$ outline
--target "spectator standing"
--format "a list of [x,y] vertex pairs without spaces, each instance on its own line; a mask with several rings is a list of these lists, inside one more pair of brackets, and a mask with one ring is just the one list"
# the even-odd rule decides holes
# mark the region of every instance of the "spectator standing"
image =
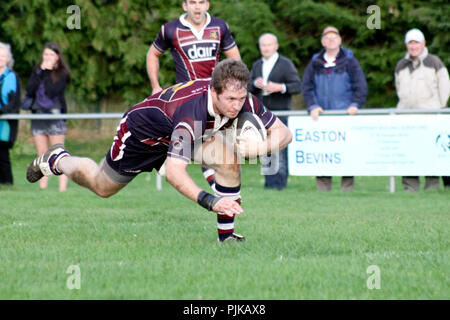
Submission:
[[[319,114],[326,110],[347,110],[348,115],[354,115],[364,104],[366,100],[368,91],[366,79],[363,71],[358,61],[354,56],[351,50],[341,46],[342,39],[337,28],[329,26],[323,30],[322,35],[321,42],[324,48],[319,52],[314,55],[304,71],[302,86],[302,90],[308,111],[314,120],[318,120]],[[332,181],[332,177],[316,177],[316,182],[318,190],[325,191],[331,190]],[[354,177],[342,177],[341,184],[341,190],[353,190],[354,186]]]
[[[34,67],[26,88],[26,95],[33,98],[34,102],[31,107],[32,113],[39,114],[62,114],[67,112],[67,108],[64,93],[67,85],[70,81],[70,70],[58,45],[52,41],[45,44],[41,59]],[[31,120],[31,132],[38,156],[40,156],[48,149],[49,145],[60,144],[64,144],[65,137],[67,130],[65,120]],[[59,191],[64,192],[67,187],[67,176],[62,175],[58,177],[59,179]],[[41,189],[47,188],[49,178],[45,177],[39,181]]]
[[[236,60],[241,60],[240,54],[237,46],[225,21],[219,18],[213,17],[208,13],[210,2],[206,0],[182,0],[182,7],[186,13],[182,15],[177,19],[164,24],[156,38],[148,50],[146,61],[147,67],[147,71],[152,87],[152,95],[162,90],[158,80],[159,70],[159,58],[165,51],[170,48],[175,67],[177,83],[198,79],[211,79],[212,72],[219,61],[220,55],[220,50],[222,50],[227,58],[232,58]],[[214,171],[202,164],[202,171],[205,178],[212,188],[214,185]]]
[[[395,71],[395,79],[396,89],[399,100],[397,107],[399,109],[438,109],[446,107],[450,92],[450,84],[448,71],[440,59],[436,56],[428,53],[425,38],[423,34],[420,30],[415,28],[408,31],[405,36],[405,43],[407,50],[405,57],[398,61]],[[419,176],[402,177],[402,185],[406,191],[415,192],[419,190],[420,184]],[[425,190],[439,187],[439,177],[425,176]],[[444,185],[449,181],[449,177],[443,177]]]
[[[12,69],[14,61],[10,45],[5,43],[0,42],[0,114],[9,113],[18,113],[20,102],[20,90],[19,79],[16,73]],[[9,150],[14,144],[17,134],[17,120],[0,120],[0,184],[13,185],[13,178]]]
[[[251,71],[251,79],[249,87],[249,91],[258,96],[265,106],[271,110],[291,110],[291,105],[292,95],[301,92],[301,81],[297,70],[291,60],[283,56],[278,53],[279,44],[276,35],[269,33],[265,33],[260,36],[259,41],[259,46],[262,57],[253,63]],[[272,153],[270,156],[265,156],[262,160],[262,171],[265,176],[265,188],[281,190],[286,188],[288,179],[288,169],[287,148],[281,151]],[[286,126],[288,117],[278,117]]]
[[446,188],[450,189],[450,176],[443,176],[442,179],[444,184],[444,188]]

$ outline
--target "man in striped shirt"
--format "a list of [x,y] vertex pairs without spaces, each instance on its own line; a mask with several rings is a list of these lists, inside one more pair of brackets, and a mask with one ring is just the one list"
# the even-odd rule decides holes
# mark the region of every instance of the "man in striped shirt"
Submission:
[[205,0],[184,0],[182,4],[185,13],[178,18],[163,25],[157,37],[149,49],[147,56],[147,71],[152,87],[152,95],[162,90],[158,80],[159,70],[159,58],[165,50],[170,49],[174,61],[177,83],[198,79],[210,79],[212,72],[220,57],[220,50],[222,50],[227,58],[232,58],[236,60],[240,60],[240,56],[238,48],[225,21],[219,18],[213,17],[206,11],[209,9],[209,1]]
[[[147,56],[147,71],[152,87],[152,95],[162,90],[158,80],[159,70],[159,58],[165,50],[170,49],[173,59],[175,67],[177,83],[198,79],[210,79],[215,66],[219,61],[221,49],[227,58],[232,58],[236,60],[240,60],[240,53],[227,24],[224,20],[210,16],[208,12],[210,3],[206,0],[183,0],[182,5],[185,13],[178,18],[163,25],[157,37],[149,49]],[[214,188],[214,169],[202,165],[202,171],[205,178],[212,188]]]

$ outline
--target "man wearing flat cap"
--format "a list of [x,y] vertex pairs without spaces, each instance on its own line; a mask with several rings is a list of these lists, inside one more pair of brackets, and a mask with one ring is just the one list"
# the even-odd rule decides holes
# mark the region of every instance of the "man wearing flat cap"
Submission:
[[[313,56],[306,68],[303,75],[302,91],[308,111],[313,119],[318,120],[319,114],[326,110],[346,110],[348,114],[353,115],[363,106],[366,100],[368,91],[367,84],[362,68],[350,49],[345,48],[341,46],[342,40],[338,29],[329,25],[322,32],[321,42],[324,48]],[[332,177],[316,177],[316,182],[318,190],[323,191],[331,191]],[[341,190],[352,190],[354,186],[354,177],[342,177],[341,184]]]
[[[402,109],[440,109],[446,106],[450,91],[450,84],[448,71],[440,59],[436,56],[428,53],[424,34],[418,29],[414,28],[407,32],[404,40],[407,50],[406,56],[398,62],[395,71],[395,79],[396,89],[399,100],[397,108]],[[419,177],[414,176],[402,177],[402,183],[405,190],[413,192],[418,191],[420,186]],[[439,177],[425,177],[425,190],[439,187]],[[445,187],[450,187],[449,177],[443,177]]]

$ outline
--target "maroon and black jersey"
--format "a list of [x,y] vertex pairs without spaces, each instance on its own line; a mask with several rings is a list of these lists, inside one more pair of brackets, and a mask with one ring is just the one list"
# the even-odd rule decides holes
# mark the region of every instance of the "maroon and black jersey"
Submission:
[[[209,137],[219,130],[229,125],[234,120],[214,113],[209,85],[210,80],[197,80],[178,84],[171,86],[135,105],[125,113],[119,126],[107,159],[110,164],[122,159],[127,150],[136,155],[135,158],[140,160],[140,164],[135,163],[127,172],[131,174],[149,170],[136,169],[146,161],[146,168],[152,167],[152,160],[144,155],[151,153],[153,158],[157,158],[159,163],[168,156],[180,158],[189,162],[191,158],[191,152],[195,143],[200,142]],[[271,127],[276,120],[276,116],[263,106],[260,100],[249,94],[238,116],[243,112],[251,112],[257,114],[267,129]]]
[[175,66],[177,83],[198,79],[209,79],[215,66],[219,62],[220,54],[220,50],[226,51],[237,46],[225,21],[219,18],[212,17],[206,12],[207,18],[206,24],[199,33],[185,18],[183,14],[179,19],[171,21],[163,25],[158,35],[153,44],[156,49],[162,52],[170,48]]

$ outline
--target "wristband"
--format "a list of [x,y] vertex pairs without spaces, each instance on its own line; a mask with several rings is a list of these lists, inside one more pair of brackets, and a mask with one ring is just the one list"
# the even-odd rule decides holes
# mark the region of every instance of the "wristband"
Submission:
[[198,196],[197,203],[206,209],[210,211],[213,211],[213,208],[214,206],[221,198],[208,193],[204,191],[201,191]]

